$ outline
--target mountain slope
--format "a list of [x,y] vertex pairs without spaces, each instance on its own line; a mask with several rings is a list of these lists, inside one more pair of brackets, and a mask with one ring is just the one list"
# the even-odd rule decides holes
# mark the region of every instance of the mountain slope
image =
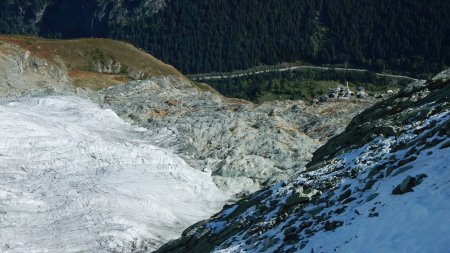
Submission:
[[0,1],[0,33],[21,34],[31,34],[56,38],[106,37],[128,41],[146,50],[166,62],[172,64],[185,73],[198,73],[244,69],[262,64],[271,65],[284,62],[305,61],[319,65],[326,64],[354,65],[379,71],[390,70],[418,73],[435,73],[450,64],[450,27],[448,23],[450,8],[448,1],[438,0],[423,1],[419,0],[342,1],[338,0],[265,0],[218,0],[214,1],[152,0],[21,0],[21,1]]
[[48,32],[56,35],[60,32],[92,37],[93,34],[99,36],[107,34],[107,28],[119,25],[122,26],[137,19],[150,16],[157,12],[165,6],[164,0],[135,0],[131,1],[117,0],[97,0],[93,1],[79,0],[26,0],[22,1],[4,1],[0,2],[0,10],[1,18],[0,25],[1,29],[0,33],[27,34],[39,32],[41,24],[45,27],[44,32]]
[[5,73],[0,76],[0,92],[10,92],[14,89],[21,91],[48,88],[67,89],[76,87],[96,90],[105,87],[127,82],[131,80],[149,78],[155,76],[173,76],[184,77],[181,73],[171,66],[164,63],[129,44],[118,41],[106,39],[52,40],[34,37],[22,36],[10,36],[0,35],[0,70]]
[[[314,162],[309,165],[306,172],[300,173],[287,183],[280,183],[260,191],[224,209],[207,221],[199,223],[184,231],[183,237],[160,248],[157,252],[349,252],[446,252],[449,247],[450,233],[449,200],[450,196],[449,185],[450,179],[448,154],[450,135],[450,71],[445,71],[426,84],[420,83],[412,84],[397,96],[378,104],[359,115],[345,131],[316,152]],[[322,150],[334,150],[328,153]]]
[[168,240],[176,238],[186,227],[209,216],[220,209],[227,198],[213,183],[209,174],[193,169],[171,151],[155,146],[160,142],[166,142],[173,138],[172,132],[164,128],[152,131],[127,125],[112,111],[99,109],[96,105],[86,100],[70,96],[56,96],[13,99],[1,98],[0,103],[0,189],[0,252],[132,252],[140,250],[152,250]]

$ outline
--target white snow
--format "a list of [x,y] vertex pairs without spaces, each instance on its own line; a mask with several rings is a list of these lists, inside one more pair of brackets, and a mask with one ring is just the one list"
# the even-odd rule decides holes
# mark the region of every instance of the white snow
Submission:
[[[311,203],[303,209],[302,213],[295,212],[273,227],[273,221],[286,199],[290,194],[293,183],[288,183],[285,187],[273,186],[269,196],[260,202],[266,205],[276,203],[275,207],[258,215],[253,205],[232,221],[244,223],[248,220],[256,220],[258,226],[268,229],[261,229],[257,232],[252,231],[253,227],[241,230],[216,247],[213,252],[221,253],[242,252],[284,252],[278,247],[285,245],[281,249],[296,252],[313,252],[378,253],[422,252],[433,253],[450,253],[450,158],[447,135],[432,131],[449,129],[450,111],[444,111],[429,117],[423,121],[416,121],[404,127],[404,132],[398,137],[378,137],[363,146],[337,156],[332,162],[317,170],[301,173],[294,183],[313,186],[322,180],[339,178],[340,182],[330,190],[335,194],[323,193],[322,199],[332,200],[335,204],[328,206],[325,201]],[[417,177],[425,174],[421,183],[413,187],[412,191],[397,195],[393,194],[393,189],[402,183],[407,176]],[[287,244],[283,244],[287,227],[296,228],[308,221],[312,222],[308,229],[316,231],[307,236],[304,229],[297,230],[299,240],[292,240]],[[209,223],[205,226],[216,233],[232,225],[223,223],[229,213],[237,208],[222,211],[220,218]],[[324,222],[315,222],[314,217],[323,217],[330,222],[343,222],[342,225],[328,231],[324,227]],[[337,199],[349,188],[354,201],[345,202]],[[396,162],[412,156],[417,158],[402,166]],[[353,169],[359,169],[358,175],[353,178],[344,173]],[[383,168],[372,176],[368,175],[381,164],[385,164]],[[369,179],[375,179],[373,186],[363,190]],[[320,210],[316,215],[304,214],[311,210]],[[388,174],[388,166],[393,164],[395,170]],[[400,143],[409,144],[402,149]],[[336,212],[339,207],[344,211]],[[262,221],[257,219],[263,217]]]
[[[346,221],[344,225],[331,232],[320,232],[311,237],[305,251],[310,252],[313,248],[315,252],[346,252],[350,253],[369,252],[383,252],[387,253],[410,252],[416,252],[443,253],[450,252],[450,184],[449,150],[437,145],[423,150],[416,160],[406,164],[411,168],[403,173],[398,175],[394,174],[380,180],[369,194],[380,194],[373,200],[357,205],[349,210],[353,211],[336,218]],[[418,135],[412,134],[413,130],[430,126],[431,122],[435,123],[437,128],[446,128],[450,117],[448,111],[430,117],[420,124],[417,122],[405,127],[408,131],[397,139],[393,137],[385,139],[379,138],[361,148],[345,154],[338,158],[346,162],[347,167],[358,166],[368,172],[372,164],[383,163],[390,153],[401,159],[406,151],[402,150],[393,152],[389,148],[396,142],[408,142],[425,135],[428,130]],[[420,185],[414,187],[413,192],[400,195],[393,195],[392,190],[403,181],[407,175],[414,176],[422,174],[427,176]],[[371,152],[371,156],[366,155],[370,145],[375,143],[379,145],[377,150]],[[373,218],[368,217],[369,212],[378,212],[379,217]],[[427,139],[427,143],[432,143],[434,139],[442,139],[442,137],[436,136]],[[356,216],[355,209],[360,214]],[[363,173],[361,177],[367,175]]]
[[0,101],[0,252],[108,252],[113,251],[126,252],[147,247],[152,250],[168,240],[177,238],[185,228],[200,220],[206,219],[221,208],[228,197],[215,187],[209,174],[193,169],[171,151],[156,147],[152,144],[170,137],[171,132],[155,134],[146,130],[125,124],[113,111],[101,109],[91,102],[76,97],[61,96],[41,98],[24,98],[13,101]]
[[[376,192],[380,194],[375,200],[360,205],[356,208],[361,214],[354,217],[340,218],[348,221],[345,225],[332,232],[320,232],[310,239],[306,252],[315,249],[319,252],[346,252],[350,253],[369,252],[383,252],[387,253],[408,252],[430,252],[441,253],[450,252],[450,172],[448,150],[435,147],[428,151],[434,152],[428,156],[421,156],[415,161],[407,165],[413,166],[406,175],[426,174],[428,177],[419,185],[414,188],[414,192],[401,195],[392,195],[391,193],[394,187],[402,182],[405,177],[404,174],[388,178],[377,185]],[[379,218],[368,218],[369,210],[374,207],[374,201],[376,204],[376,211],[380,214]]]

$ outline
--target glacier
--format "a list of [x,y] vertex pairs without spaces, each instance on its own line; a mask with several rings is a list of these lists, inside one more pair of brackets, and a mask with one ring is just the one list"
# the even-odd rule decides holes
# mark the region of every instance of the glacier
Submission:
[[172,131],[165,129],[152,131],[132,126],[122,121],[113,111],[102,109],[90,101],[75,96],[51,96],[43,97],[1,98],[0,103],[0,252],[127,252],[143,250],[153,250],[169,240],[179,237],[182,231],[192,224],[209,217],[220,210],[230,197],[218,189],[211,180],[211,175],[191,167],[171,150],[158,147],[157,143],[171,138]]

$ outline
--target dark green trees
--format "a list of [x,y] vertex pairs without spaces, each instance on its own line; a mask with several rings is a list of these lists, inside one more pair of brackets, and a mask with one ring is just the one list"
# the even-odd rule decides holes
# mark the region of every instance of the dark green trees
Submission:
[[[363,67],[379,71],[386,69],[416,74],[426,72],[437,72],[450,64],[450,1],[442,0],[248,0],[166,0],[163,6],[158,5],[161,1],[149,1],[155,5],[148,7],[143,0],[124,1],[116,0],[24,0],[18,1],[6,0],[0,2],[0,33],[39,34],[43,36],[68,38],[81,37],[109,37],[133,43],[187,73],[236,70],[262,64],[275,64],[300,60],[318,64],[336,64]],[[42,18],[37,14],[44,10]]]

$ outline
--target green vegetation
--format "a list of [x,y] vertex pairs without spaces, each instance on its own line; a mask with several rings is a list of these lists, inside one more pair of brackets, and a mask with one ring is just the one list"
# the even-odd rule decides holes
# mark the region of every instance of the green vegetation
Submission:
[[[263,65],[272,65],[300,60],[317,65],[328,64],[368,68],[378,72],[389,70],[409,75],[428,77],[430,73],[437,73],[450,64],[450,1],[442,0],[270,0],[197,0],[193,1],[177,0],[165,0],[165,7],[158,11],[138,11],[145,5],[143,0],[125,1],[83,0],[29,0],[17,1],[0,1],[0,33],[33,34],[54,38],[107,37],[127,41],[151,53],[160,59],[175,66],[185,73],[205,73],[215,71],[223,72]],[[40,23],[36,17],[46,7]]]
[[[111,53],[106,53],[104,52],[99,48],[96,47],[91,49],[87,50],[87,57],[88,61],[85,70],[88,71],[96,71],[96,67],[95,66],[99,63],[102,65],[107,64],[108,61],[112,61],[115,62],[116,60],[113,54]],[[126,71],[124,71],[124,68],[121,68],[121,73],[126,73]]]
[[185,73],[192,73],[246,69],[252,66],[263,64],[271,65],[283,62],[291,62],[302,60],[318,65],[325,64],[337,64],[364,67],[380,72],[389,69],[405,73],[439,72],[445,65],[450,65],[450,21],[450,2],[441,0],[401,0],[397,1],[385,0],[374,1],[368,0],[294,0],[265,0],[224,0],[210,1],[202,0],[194,1],[172,0],[167,2],[167,7],[154,16],[129,24],[127,30],[132,32],[123,33],[121,29],[111,31],[113,37],[130,41],[153,53],[159,58],[174,65]]
[[[110,60],[120,62],[122,66],[136,69],[143,72],[147,77],[154,76],[168,75],[183,76],[174,68],[164,63],[152,56],[140,50],[129,44],[108,39],[85,39],[65,40],[45,39],[36,37],[24,36],[10,36],[0,35],[0,41],[2,41],[18,45],[28,50],[32,53],[51,61],[58,61],[54,58],[60,58],[71,68],[68,70],[86,70],[87,66],[97,63],[104,64]],[[87,70],[93,71],[91,68]]]
[[244,99],[259,103],[267,101],[289,99],[293,100],[298,99],[309,101],[315,98],[319,98],[323,94],[328,94],[330,88],[335,88],[340,85],[345,84],[348,80],[350,88],[354,91],[360,86],[364,87],[367,92],[376,93],[380,93],[390,89],[396,89],[408,82],[390,78],[380,77],[371,72],[346,72],[331,70],[295,70],[284,72],[273,72],[236,78],[232,78],[217,80],[208,80],[207,82],[225,96]]
[[[63,62],[67,68],[69,75],[77,86],[82,87],[87,87],[95,90],[139,78],[149,78],[153,76],[163,76],[170,75],[182,77],[184,76],[174,68],[164,63],[150,55],[136,48],[129,44],[108,39],[87,39],[65,40],[46,39],[27,36],[10,36],[0,35],[0,52],[2,47],[2,42],[17,45],[31,52],[32,55],[46,59],[50,63],[58,65]],[[97,64],[107,64],[110,60],[121,65],[118,73],[108,74],[98,73]]]

